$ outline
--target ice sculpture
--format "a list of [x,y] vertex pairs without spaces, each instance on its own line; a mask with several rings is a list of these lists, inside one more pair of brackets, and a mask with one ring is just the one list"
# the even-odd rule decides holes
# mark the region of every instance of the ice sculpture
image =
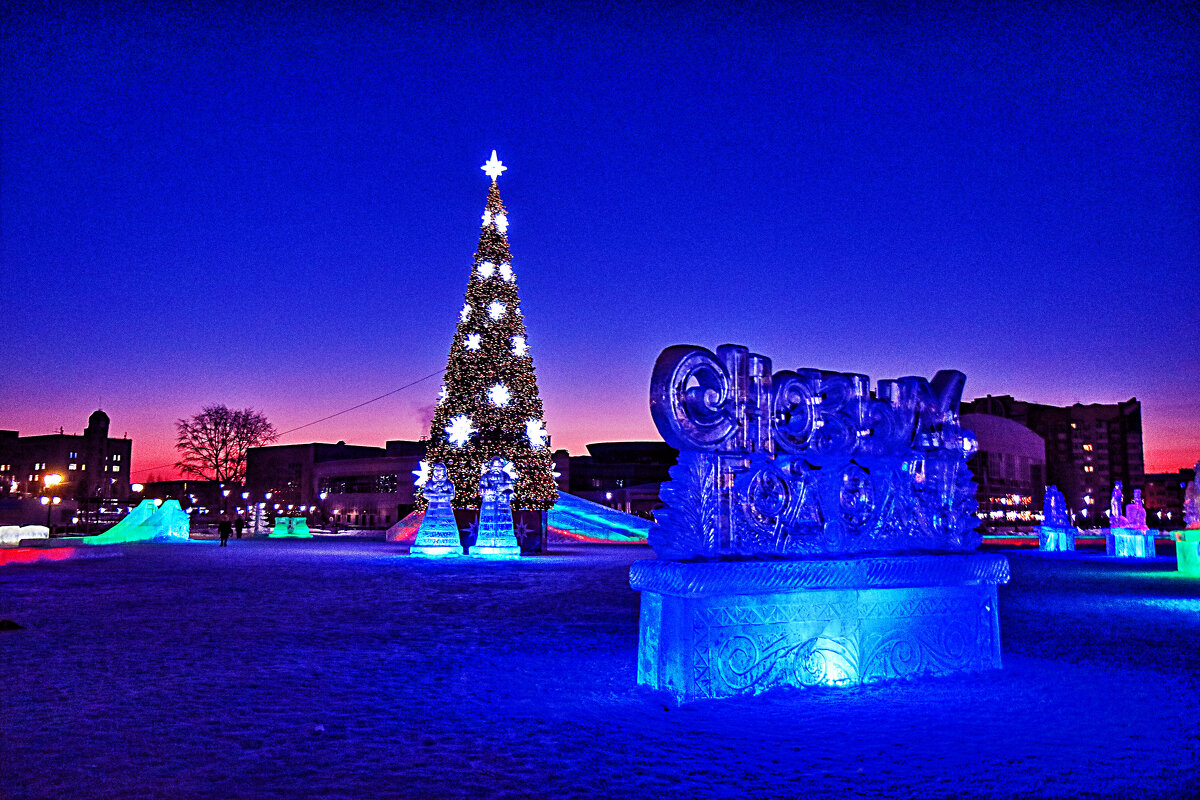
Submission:
[[103,545],[142,542],[184,542],[190,540],[190,516],[182,509],[178,500],[164,500],[159,507],[153,499],[145,499],[121,521],[102,534],[81,538],[81,542],[90,545]]
[[481,503],[476,541],[468,550],[469,555],[496,558],[518,558],[521,550],[515,535],[510,502],[513,494],[513,480],[505,469],[505,460],[499,457],[493,457],[481,477],[479,488]]
[[1122,513],[1123,491],[1123,486],[1122,481],[1115,481],[1110,500],[1110,508],[1108,514],[1111,528],[1117,528],[1124,527],[1124,518]]
[[39,539],[48,539],[50,532],[48,526],[38,525],[29,525],[21,526],[12,525],[8,526],[0,526],[0,545],[19,545],[22,540]]
[[1120,514],[1120,505],[1123,493],[1122,481],[1117,481],[1114,487],[1110,507],[1110,527],[1106,532],[1106,552],[1108,556],[1126,558],[1154,558],[1156,554],[1153,531],[1149,530],[1146,521],[1146,512],[1142,501],[1140,489],[1134,489],[1134,498],[1125,508],[1125,514]]
[[810,370],[772,372],[770,359],[729,344],[712,351],[684,344],[664,350],[655,364],[650,393],[651,414],[664,440],[681,451],[648,539],[659,559],[633,564],[630,585],[641,592],[638,683],[672,692],[679,699],[753,694],[778,685],[856,685],[890,678],[998,668],[1000,657],[996,586],[1009,580],[1008,561],[1001,555],[977,553],[974,485],[966,460],[978,446],[973,435],[959,426],[958,408],[965,377],[957,371],[939,371],[932,382],[916,377],[880,381],[872,393],[867,376]]
[[448,477],[444,463],[435,463],[430,469],[429,478],[419,490],[429,503],[418,530],[416,539],[410,550],[410,554],[425,556],[461,556],[463,552],[458,528],[451,503],[454,496],[454,486]]
[[305,517],[276,517],[275,524],[268,538],[313,538]]
[[1200,529],[1200,460],[1194,467],[1195,478],[1186,486],[1183,510],[1183,519],[1187,529]]
[[1191,576],[1200,577],[1200,460],[1195,464],[1195,478],[1186,486],[1183,513],[1185,529],[1175,533],[1176,545],[1177,567],[1180,572]]
[[1038,528],[1039,542],[1039,549],[1045,551],[1075,551],[1075,529],[1071,524],[1064,495],[1054,484],[1046,488],[1043,507],[1043,524]]

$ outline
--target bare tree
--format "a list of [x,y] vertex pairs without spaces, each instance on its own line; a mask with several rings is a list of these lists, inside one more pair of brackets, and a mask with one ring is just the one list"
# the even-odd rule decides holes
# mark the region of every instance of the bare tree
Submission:
[[178,420],[176,448],[182,456],[176,466],[183,474],[216,481],[244,482],[247,450],[252,447],[262,446],[279,438],[276,429],[261,413],[253,409],[233,410],[224,405],[210,405],[192,417]]

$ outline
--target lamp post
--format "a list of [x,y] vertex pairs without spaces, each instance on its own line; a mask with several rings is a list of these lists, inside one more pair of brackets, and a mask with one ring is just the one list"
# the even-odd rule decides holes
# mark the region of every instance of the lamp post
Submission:
[[[44,492],[62,483],[63,479],[60,473],[51,473],[43,476],[43,490]],[[61,497],[52,497],[44,495],[42,501],[47,507],[47,528],[51,529],[51,513],[53,505],[61,503]]]

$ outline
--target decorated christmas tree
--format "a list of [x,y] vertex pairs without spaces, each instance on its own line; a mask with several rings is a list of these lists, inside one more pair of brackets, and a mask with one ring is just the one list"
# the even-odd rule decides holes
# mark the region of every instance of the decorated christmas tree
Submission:
[[497,177],[506,170],[494,152],[482,169],[491,178],[474,265],[448,358],[444,384],[431,424],[426,464],[444,463],[455,487],[454,506],[461,508],[478,508],[480,477],[491,459],[498,455],[510,463],[508,469],[514,478],[513,509],[548,510],[557,500],[548,439],[506,234],[509,221],[497,187]]

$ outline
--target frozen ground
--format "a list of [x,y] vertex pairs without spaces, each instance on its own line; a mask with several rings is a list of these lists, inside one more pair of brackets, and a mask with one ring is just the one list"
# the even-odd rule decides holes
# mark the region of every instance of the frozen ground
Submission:
[[847,690],[804,690],[679,707],[634,685],[638,597],[625,582],[630,561],[650,555],[645,547],[577,545],[514,563],[435,563],[396,557],[401,548],[381,542],[304,540],[124,546],[125,557],[0,569],[0,619],[14,619],[26,629],[0,632],[0,797],[256,797],[387,798],[391,797],[840,798],[877,797],[1197,797],[1200,789],[1200,580],[1180,578],[1167,559],[1141,564],[1012,553],[1014,581],[1000,592],[1005,669],[992,674]]

